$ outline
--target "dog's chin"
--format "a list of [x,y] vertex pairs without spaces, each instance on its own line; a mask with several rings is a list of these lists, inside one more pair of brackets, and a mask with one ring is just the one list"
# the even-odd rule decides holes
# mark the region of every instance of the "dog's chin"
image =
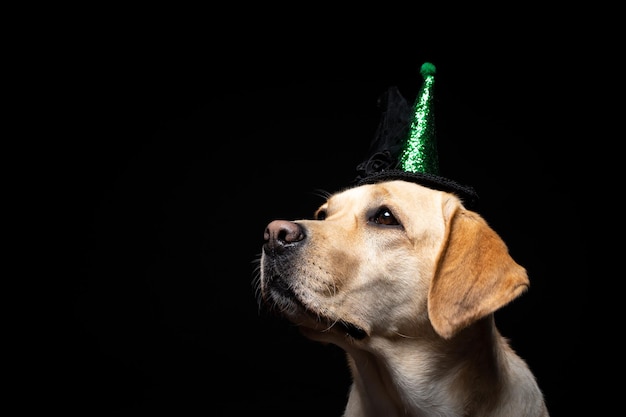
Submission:
[[325,340],[331,335],[337,335],[341,337],[350,337],[355,340],[360,340],[365,339],[368,335],[366,331],[361,327],[345,320],[331,318],[312,309],[304,303],[292,289],[284,286],[277,285],[269,289],[269,298],[275,306],[278,311],[289,320],[300,327],[304,335],[312,339],[321,340]]

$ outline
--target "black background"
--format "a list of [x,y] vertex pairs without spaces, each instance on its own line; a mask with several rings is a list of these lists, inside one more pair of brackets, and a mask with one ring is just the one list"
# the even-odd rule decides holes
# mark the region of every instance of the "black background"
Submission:
[[342,351],[305,340],[293,327],[259,310],[253,283],[265,225],[274,218],[308,218],[321,202],[316,190],[337,191],[353,180],[356,165],[364,158],[380,117],[376,99],[393,84],[412,102],[422,81],[418,69],[425,60],[436,64],[435,107],[441,174],[474,187],[481,196],[479,211],[507,243],[514,258],[529,271],[531,290],[495,315],[498,327],[534,371],[554,417],[586,407],[582,393],[589,388],[580,376],[587,368],[582,330],[591,303],[587,238],[590,231],[578,176],[590,158],[587,133],[590,102],[587,56],[580,52],[577,32],[531,38],[528,26],[507,31],[507,23],[487,31],[462,31],[454,36],[398,35],[385,31],[366,36],[358,33],[295,38],[286,30],[272,36],[235,29],[154,31],[111,28],[89,36],[88,42],[70,42],[57,57],[63,82],[54,91],[67,93],[70,102],[54,120],[68,132],[65,186],[71,191],[63,206],[79,234],[70,253],[69,318],[57,327],[59,355],[53,359],[54,400],[65,414],[121,416],[157,415],[206,416],[250,414],[340,416],[346,401],[349,377]]

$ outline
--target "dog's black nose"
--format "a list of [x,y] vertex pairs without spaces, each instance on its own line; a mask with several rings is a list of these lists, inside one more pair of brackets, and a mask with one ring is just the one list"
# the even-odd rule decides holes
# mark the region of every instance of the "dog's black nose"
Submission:
[[286,245],[298,242],[304,239],[305,235],[301,226],[293,222],[282,220],[275,220],[270,222],[266,228],[264,234],[264,239],[267,245],[270,249],[277,250],[283,249]]

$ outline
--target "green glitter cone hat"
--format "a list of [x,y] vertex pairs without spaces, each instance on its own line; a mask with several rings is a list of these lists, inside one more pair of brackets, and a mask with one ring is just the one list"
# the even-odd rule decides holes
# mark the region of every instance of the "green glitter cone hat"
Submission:
[[424,80],[415,103],[411,108],[396,87],[391,87],[379,98],[379,106],[384,109],[374,138],[371,145],[371,156],[357,166],[357,176],[354,182],[358,185],[375,183],[392,180],[401,180],[413,182],[430,188],[453,193],[460,197],[466,206],[471,207],[477,203],[478,197],[474,189],[439,175],[439,166],[435,130],[433,106],[433,97],[436,68],[432,63],[426,62],[421,67],[420,72]]

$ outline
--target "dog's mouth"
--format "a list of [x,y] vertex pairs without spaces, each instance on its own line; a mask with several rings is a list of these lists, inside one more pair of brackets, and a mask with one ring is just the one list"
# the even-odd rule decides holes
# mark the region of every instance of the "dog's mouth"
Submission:
[[314,311],[305,304],[294,290],[284,279],[279,276],[272,276],[270,280],[271,284],[270,289],[270,298],[274,300],[278,305],[287,308],[281,308],[281,311],[290,312],[286,315],[303,315],[315,321],[319,325],[328,329],[333,329],[338,332],[342,332],[356,340],[361,340],[367,337],[367,332],[359,326],[344,320],[336,320]]

